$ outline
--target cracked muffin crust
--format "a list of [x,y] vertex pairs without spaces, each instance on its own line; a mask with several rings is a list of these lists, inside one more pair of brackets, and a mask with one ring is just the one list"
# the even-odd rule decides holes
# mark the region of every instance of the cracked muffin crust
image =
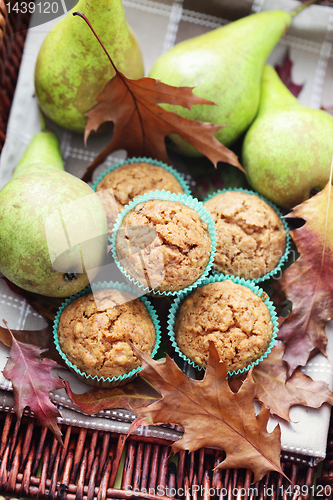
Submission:
[[105,210],[107,217],[109,231],[112,230],[113,225],[118,214],[127,204],[135,198],[151,191],[160,190],[170,191],[172,193],[183,194],[183,189],[177,179],[172,174],[162,167],[144,162],[137,162],[123,165],[108,173],[96,186],[96,192],[112,189],[113,194],[107,191],[101,195],[101,201]]
[[277,266],[285,250],[286,244],[286,231],[280,218],[274,209],[258,196],[240,191],[228,191],[218,194],[206,201],[204,205],[211,214],[216,226],[217,236],[217,247],[213,267],[219,272],[249,279],[257,279],[263,277]]
[[205,270],[210,258],[212,245],[207,222],[203,222],[195,210],[178,201],[153,199],[139,203],[125,215],[116,236],[116,256],[126,273],[142,285],[161,292],[179,291],[186,288],[198,280]]
[[114,289],[101,289],[79,297],[66,306],[60,317],[58,332],[59,343],[62,351],[73,364],[82,371],[93,376],[108,378],[116,377],[124,375],[141,365],[131,347],[130,342],[140,349],[151,355],[155,345],[156,337],[154,325],[151,317],[142,301],[131,294]]
[[200,287],[186,297],[178,309],[174,329],[176,341],[183,354],[199,366],[206,367],[209,353],[209,340],[213,341],[217,349],[221,361],[225,363],[228,371],[243,369],[263,355],[269,346],[273,332],[273,326],[268,308],[261,298],[256,295],[252,290],[245,286],[237,284],[230,280],[218,282],[213,282]]

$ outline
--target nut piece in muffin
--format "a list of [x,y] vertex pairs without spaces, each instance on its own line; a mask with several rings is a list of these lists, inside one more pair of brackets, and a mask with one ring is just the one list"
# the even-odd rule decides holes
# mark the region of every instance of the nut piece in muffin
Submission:
[[109,378],[122,376],[141,365],[131,347],[130,342],[143,351],[151,354],[155,346],[156,336],[154,325],[151,317],[142,301],[131,294],[114,289],[101,289],[77,298],[66,306],[60,317],[58,329],[58,336],[60,348],[72,364],[82,371],[93,376]]
[[102,180],[96,185],[96,192],[105,191],[105,193],[100,193],[100,198],[105,210],[107,217],[109,231],[111,231],[116,218],[119,212],[131,201],[135,198],[151,191],[160,190],[170,191],[172,193],[183,194],[184,190],[174,175],[162,167],[146,162],[135,162],[137,163],[126,164],[121,166],[106,174]]
[[209,261],[212,245],[207,223],[203,221],[195,210],[178,201],[151,199],[138,204],[125,215],[116,236],[116,256],[126,273],[142,285],[159,292],[171,292],[185,289],[199,279],[204,272]]
[[225,363],[228,371],[243,369],[261,357],[266,351],[272,339],[273,327],[269,309],[260,297],[247,287],[236,283],[230,280],[210,283],[198,288],[184,299],[178,310],[174,329],[176,341],[181,352],[200,367],[206,367],[209,353],[209,340],[213,341],[217,349],[221,361]]
[[221,273],[251,279],[257,279],[263,277],[277,266],[285,250],[286,244],[286,232],[283,224],[277,212],[261,198],[253,194],[237,191],[227,191],[218,194],[208,200],[204,204],[215,222],[217,235],[217,247],[213,267]]

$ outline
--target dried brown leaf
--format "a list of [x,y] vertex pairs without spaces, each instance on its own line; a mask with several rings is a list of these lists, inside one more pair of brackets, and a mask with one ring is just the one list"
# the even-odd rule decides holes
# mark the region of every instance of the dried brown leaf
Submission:
[[292,406],[299,405],[314,408],[318,408],[325,403],[333,404],[333,394],[329,389],[327,384],[322,381],[315,381],[303,373],[298,369],[295,370],[291,377],[287,380],[287,363],[282,359],[283,357],[285,346],[281,344],[274,347],[269,355],[253,369],[253,379],[256,384],[256,396],[266,407],[270,409],[271,413],[284,419],[290,421],[289,411]]
[[135,411],[139,408],[147,406],[161,397],[159,393],[146,381],[138,376],[135,380],[123,386],[111,388],[94,388],[83,394],[77,394],[73,393],[67,381],[64,381],[65,388],[68,395],[76,405],[80,407],[86,414],[95,414],[104,409],[119,408]]
[[291,213],[292,217],[300,218],[306,221],[302,227],[291,231],[291,236],[295,243],[300,256],[292,265],[285,270],[277,285],[283,293],[286,298],[292,302],[292,311],[280,327],[278,338],[287,345],[283,359],[287,361],[290,375],[299,366],[304,366],[313,352],[318,350],[325,354],[327,341],[325,327],[329,319],[333,317],[333,203],[332,187],[330,181],[323,190],[302,204],[295,207]]
[[254,481],[258,481],[269,471],[277,471],[281,474],[280,459],[281,444],[279,425],[271,433],[267,432],[267,424],[269,417],[269,410],[263,406],[259,414],[255,414],[254,404],[255,392],[255,384],[250,373],[237,393],[232,392],[228,383],[226,366],[220,361],[214,344],[211,341],[209,360],[203,381],[194,380],[185,375],[168,355],[165,363],[156,362],[147,355],[135,349],[136,354],[140,359],[143,366],[142,374],[164,397],[146,408],[137,410],[139,417],[146,417],[156,424],[173,423],[181,425],[184,429],[184,435],[171,446],[174,453],[183,450],[195,451],[206,446],[216,446],[225,450],[226,458],[217,468],[248,468],[254,472]]
[[176,87],[165,84],[155,79],[146,77],[135,80],[129,79],[117,69],[112,60],[88,21],[82,13],[74,13],[85,19],[106,53],[116,74],[105,86],[101,93],[96,98],[97,106],[87,113],[88,120],[85,132],[85,142],[92,131],[97,131],[101,124],[108,122],[113,122],[113,136],[110,142],[89,166],[83,177],[84,181],[90,181],[94,169],[103,162],[112,151],[125,148],[129,156],[150,157],[169,163],[165,142],[165,137],[175,132],[209,159],[216,166],[218,161],[229,163],[243,170],[235,154],[223,145],[214,137],[215,133],[225,125],[218,126],[208,123],[186,119],[175,113],[166,110],[158,104],[169,104],[181,106],[190,109],[196,104],[215,105],[212,101],[204,99],[193,94],[193,87]]

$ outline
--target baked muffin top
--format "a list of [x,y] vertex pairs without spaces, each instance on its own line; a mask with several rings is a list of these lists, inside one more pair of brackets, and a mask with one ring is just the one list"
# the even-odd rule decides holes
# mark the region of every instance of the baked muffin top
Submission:
[[116,237],[116,253],[121,265],[128,275],[142,285],[161,292],[176,291],[186,288],[192,284],[203,274],[209,261],[212,245],[207,223],[202,220],[196,210],[176,201],[153,199],[139,203],[124,216]]
[[182,193],[184,192],[182,187],[174,175],[162,167],[146,162],[135,162],[137,163],[126,164],[121,166],[106,174],[102,180],[96,185],[96,192],[112,189],[112,191],[107,192],[101,196],[101,200],[107,215],[109,230],[112,229],[113,225],[118,214],[122,209],[126,205],[135,198],[151,191],[160,190],[170,191],[172,193]]
[[242,277],[246,279],[257,279],[263,277],[277,266],[285,250],[286,244],[286,232],[283,224],[277,212],[261,198],[253,194],[237,191],[227,191],[218,194],[208,200],[204,204],[215,222],[217,235],[217,247],[213,267],[221,273]]
[[144,304],[132,294],[114,289],[101,289],[79,297],[66,306],[60,317],[58,331],[59,344],[62,351],[73,364],[82,371],[93,376],[108,378],[122,376],[140,365],[131,347],[131,342],[140,349],[151,354],[155,346],[156,334],[152,319]]
[[273,326],[268,308],[262,299],[246,286],[237,284],[230,280],[218,282],[213,282],[197,288],[184,299],[177,312],[174,329],[176,341],[181,352],[199,366],[206,366],[209,354],[209,340],[214,342],[222,362],[226,364],[228,371],[238,370],[244,368],[262,356],[268,348],[272,338]]

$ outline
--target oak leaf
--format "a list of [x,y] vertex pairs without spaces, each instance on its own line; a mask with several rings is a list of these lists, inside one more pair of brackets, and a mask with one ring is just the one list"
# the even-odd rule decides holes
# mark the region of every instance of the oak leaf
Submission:
[[281,344],[274,347],[269,355],[254,368],[252,373],[253,379],[256,384],[256,396],[272,413],[290,422],[289,409],[295,405],[300,405],[313,408],[318,408],[325,403],[333,404],[333,394],[329,389],[327,384],[322,381],[315,381],[311,378],[300,371],[300,369],[296,369],[289,379],[287,377],[287,363],[282,359],[284,352],[285,346]]
[[196,104],[215,105],[212,101],[204,99],[193,94],[193,87],[176,87],[165,84],[155,79],[146,77],[135,80],[128,78],[118,70],[85,16],[80,13],[73,13],[84,19],[90,27],[107,55],[116,74],[105,86],[101,93],[96,98],[98,105],[87,113],[88,119],[85,131],[85,142],[93,130],[96,131],[103,122],[114,122],[113,136],[110,142],[88,167],[82,179],[90,182],[92,173],[97,166],[101,164],[112,151],[125,148],[129,156],[145,157],[151,157],[166,163],[170,163],[165,144],[165,137],[173,133],[177,133],[186,141],[193,145],[197,150],[210,159],[215,166],[220,161],[231,164],[243,170],[235,154],[219,142],[213,135],[226,125],[217,126],[210,123],[196,121],[184,118],[177,114],[163,109],[159,104],[169,104],[181,106],[190,109]]
[[118,408],[126,409],[134,411],[139,408],[147,406],[161,397],[159,393],[146,381],[138,376],[135,380],[123,386],[111,388],[94,388],[83,394],[76,394],[72,392],[68,382],[64,380],[64,383],[67,394],[77,406],[78,406],[87,414],[91,415],[105,409]]
[[181,450],[195,451],[206,446],[214,446],[224,449],[227,458],[217,466],[221,469],[229,468],[248,468],[254,472],[254,482],[258,481],[269,471],[277,471],[281,474],[280,459],[281,444],[279,425],[269,434],[266,427],[269,417],[269,410],[263,406],[257,416],[254,409],[255,386],[250,373],[237,393],[232,392],[228,384],[226,365],[220,362],[214,343],[210,341],[210,355],[203,380],[193,380],[183,373],[168,355],[164,363],[158,362],[134,348],[143,366],[141,373],[164,397],[150,406],[137,410],[139,417],[145,417],[155,424],[172,423],[181,425],[184,429],[183,437],[172,445],[172,451],[176,453]]
[[10,330],[10,333],[7,327],[6,329],[0,325],[0,342],[10,348],[12,345],[13,336],[18,341],[22,343],[35,345],[43,349],[41,353],[42,358],[46,357],[55,361],[60,365],[67,366],[59,354],[54,344],[53,337],[53,326],[49,323],[46,327],[38,330]]
[[10,356],[3,371],[3,375],[12,382],[14,398],[14,410],[19,422],[21,418],[24,410],[27,406],[33,411],[40,424],[50,429],[61,444],[62,442],[61,433],[57,423],[57,417],[61,416],[58,410],[51,402],[49,398],[49,392],[53,390],[63,388],[63,384],[61,379],[53,376],[50,370],[62,367],[54,361],[46,358],[42,359],[40,356],[45,350],[33,345],[19,342],[12,334],[12,343],[10,351]]
[[286,298],[292,302],[292,311],[280,327],[278,338],[286,344],[284,358],[289,366],[289,375],[299,366],[304,366],[311,355],[318,350],[325,354],[326,350],[327,338],[325,331],[326,323],[332,318],[333,310],[333,199],[331,182],[330,181],[322,191],[293,209],[290,216],[306,220],[303,226],[290,232],[291,236],[297,247],[300,256],[291,266],[286,269],[276,285]]
[[281,64],[282,65],[276,65],[275,68],[281,80],[284,84],[295,97],[298,97],[303,88],[303,84],[299,85],[294,83],[292,79],[292,73],[293,63],[290,57],[289,50],[288,50]]

